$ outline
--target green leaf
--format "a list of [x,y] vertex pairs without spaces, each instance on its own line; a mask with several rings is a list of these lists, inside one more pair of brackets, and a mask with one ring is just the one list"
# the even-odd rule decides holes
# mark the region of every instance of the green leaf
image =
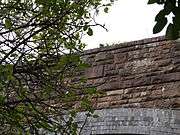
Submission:
[[86,68],[90,67],[90,65],[86,63],[80,63],[79,66],[80,70],[85,70]]
[[85,31],[89,28],[88,27],[86,24],[83,28],[84,32]]
[[178,30],[180,30],[180,14],[176,13],[174,17],[173,18],[173,23]]
[[10,28],[12,27],[12,23],[10,19],[5,19],[5,27],[9,29]]
[[165,0],[157,0],[157,4],[164,4],[165,2]]
[[160,21],[165,18],[166,13],[164,9],[162,10],[156,15],[155,20],[156,21]]
[[174,25],[170,23],[167,28],[166,33],[166,38],[172,40],[178,39],[179,37],[179,32]]
[[152,4],[157,3],[157,0],[149,0],[148,3],[148,4]]
[[153,34],[155,34],[161,32],[166,25],[167,23],[167,18],[162,18],[164,19],[159,20],[155,25],[153,29]]
[[93,30],[90,28],[88,28],[88,30],[87,34],[90,36],[94,35],[93,34]]
[[109,8],[107,7],[105,7],[104,10],[105,13],[108,13]]
[[77,113],[77,110],[71,110],[70,113],[71,117],[75,117]]
[[160,4],[164,4],[165,1],[163,0],[149,0],[148,3],[149,4],[156,4],[154,3]]
[[176,6],[176,0],[166,0],[166,2],[164,4],[164,9],[169,15],[171,13]]
[[43,128],[50,130],[51,126],[49,125],[50,124],[45,121],[41,121],[40,123]]
[[86,89],[86,93],[90,95],[96,94],[97,90],[96,92],[96,88],[92,87],[93,88],[88,88]]
[[0,105],[2,105],[4,103],[5,99],[6,98],[2,95],[0,95]]

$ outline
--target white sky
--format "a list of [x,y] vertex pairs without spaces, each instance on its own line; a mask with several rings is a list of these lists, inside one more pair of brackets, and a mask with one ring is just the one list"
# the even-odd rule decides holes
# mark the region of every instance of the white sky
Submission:
[[99,43],[104,44],[109,43],[109,44],[135,40],[139,40],[140,39],[153,37],[166,34],[165,33],[165,31],[155,35],[151,33],[154,25],[155,24],[154,19],[156,15],[162,8],[161,6],[155,4],[151,5],[147,5],[148,0],[117,0],[119,1],[115,1],[114,5],[110,8],[110,10],[108,14],[100,14],[98,18],[97,17],[97,22],[101,23],[106,25],[106,27],[109,31],[107,32],[103,29],[99,27],[93,29],[94,31],[94,35],[90,37],[89,36],[84,38],[84,42],[88,44],[87,49],[99,47]]

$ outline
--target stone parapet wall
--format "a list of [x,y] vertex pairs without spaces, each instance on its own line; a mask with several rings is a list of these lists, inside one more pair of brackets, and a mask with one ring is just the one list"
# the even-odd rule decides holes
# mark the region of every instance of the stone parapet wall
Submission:
[[112,46],[99,48],[85,51],[82,57],[85,61],[91,65],[91,67],[85,71],[85,74],[88,79],[88,85],[96,85],[98,90],[102,90],[105,94],[97,100],[95,108],[100,109],[104,108],[125,107],[136,107],[140,108],[144,107],[149,108],[180,108],[180,41],[169,41],[162,37],[156,37],[158,38],[153,38],[130,42],[118,44]]

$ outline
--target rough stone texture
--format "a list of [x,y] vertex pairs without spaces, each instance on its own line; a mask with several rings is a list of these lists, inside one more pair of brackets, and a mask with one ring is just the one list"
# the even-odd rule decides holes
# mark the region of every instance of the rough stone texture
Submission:
[[120,107],[153,108],[151,107],[162,108],[180,108],[180,41],[169,41],[162,37],[155,38],[145,39],[144,40],[129,42],[116,45],[89,50],[85,51],[82,58],[92,66],[84,72],[88,80],[88,84],[97,86],[97,89],[104,92],[104,95],[96,100],[95,108],[98,109],[111,108]]
[[[176,109],[177,110],[167,109],[151,109],[143,108],[139,109],[133,108],[115,108],[113,109],[104,109],[95,111],[95,113],[100,117],[96,118],[88,118],[86,123],[83,128],[82,135],[96,135],[96,134],[100,135],[107,134],[105,135],[114,134],[136,134],[157,135],[180,135],[180,110]],[[77,118],[79,122],[80,127],[83,123],[85,119],[85,114],[84,112],[79,114]]]
[[[102,96],[95,100],[94,106],[99,117],[100,118],[89,118],[83,129],[83,135],[97,135],[107,134],[105,135],[114,134],[136,134],[159,135],[180,135],[180,62],[180,40],[173,41],[169,41],[162,37],[156,37],[158,38],[153,38],[130,42],[107,47],[99,48],[85,51],[82,57],[82,59],[89,63],[91,67],[85,71],[85,75],[88,79],[88,85],[92,86],[96,86],[98,90],[104,93]],[[78,115],[77,120],[79,121],[79,125],[82,125],[84,119],[84,114],[83,112]]]

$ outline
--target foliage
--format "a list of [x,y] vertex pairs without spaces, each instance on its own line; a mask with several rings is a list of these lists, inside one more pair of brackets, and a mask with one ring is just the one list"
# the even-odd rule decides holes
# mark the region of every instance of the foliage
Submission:
[[153,29],[153,33],[155,34],[161,32],[163,29],[167,24],[168,23],[167,16],[171,14],[172,12],[174,16],[173,17],[173,22],[168,24],[168,26],[166,32],[166,37],[169,39],[175,39],[179,38],[180,34],[180,0],[149,0],[148,3],[148,4],[152,4],[156,3],[164,6],[164,8],[156,15],[155,19],[156,23]]
[[[88,34],[89,36],[93,35],[93,26],[99,26],[104,27],[103,25],[99,24],[95,21],[95,17],[99,10],[102,9],[106,12],[108,12],[108,8],[113,2],[113,0],[102,2],[102,0],[1,0],[0,3],[0,83],[0,134],[27,134],[46,134],[44,132],[67,134],[77,134],[77,123],[74,122],[74,117],[79,110],[85,110],[92,114],[91,99],[97,91],[93,88],[85,86],[86,79],[83,78],[80,71],[88,66],[80,58],[79,54],[83,51],[85,44],[80,41],[83,35]],[[77,100],[79,105],[77,106]]]

